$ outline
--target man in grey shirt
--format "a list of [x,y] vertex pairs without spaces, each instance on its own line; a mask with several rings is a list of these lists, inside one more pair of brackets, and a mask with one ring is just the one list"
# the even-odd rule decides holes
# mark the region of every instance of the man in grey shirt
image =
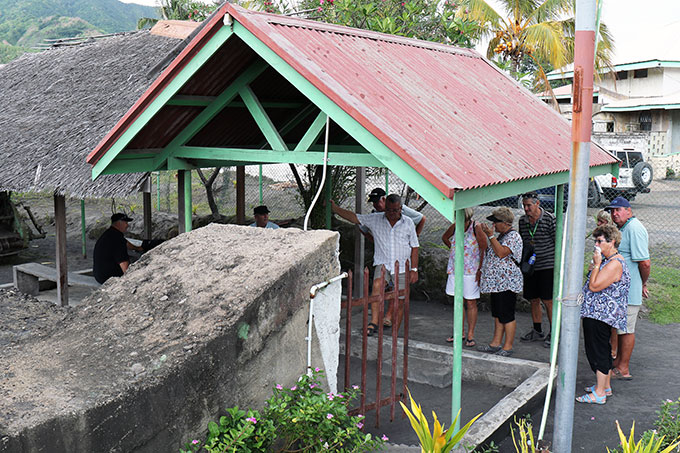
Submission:
[[[373,204],[374,212],[380,213],[385,211],[386,192],[380,187],[374,189],[369,193],[368,202]],[[405,205],[402,205],[402,214],[411,219],[415,225],[416,233],[419,236],[424,226],[426,218],[422,213]],[[360,225],[359,227],[362,233],[367,236],[371,234],[370,229],[364,225]]]

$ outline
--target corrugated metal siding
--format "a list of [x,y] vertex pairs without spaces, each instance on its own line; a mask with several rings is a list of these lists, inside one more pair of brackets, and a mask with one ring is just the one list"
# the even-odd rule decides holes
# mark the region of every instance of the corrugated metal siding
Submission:
[[[496,69],[480,56],[467,51],[443,50],[441,45],[408,45],[406,40],[387,40],[384,35],[361,32],[354,35],[346,28],[342,34],[328,31],[307,21],[276,17],[234,8],[238,20],[316,85],[322,91],[439,188],[464,189],[569,170],[572,143],[570,125],[547,106]],[[611,163],[613,158],[599,150],[592,153],[591,165]]]

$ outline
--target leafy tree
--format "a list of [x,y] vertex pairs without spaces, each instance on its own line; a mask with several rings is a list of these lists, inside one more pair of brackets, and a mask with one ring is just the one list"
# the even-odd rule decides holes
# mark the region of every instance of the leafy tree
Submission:
[[[184,20],[201,21],[207,18],[220,4],[219,0],[212,0],[212,3],[206,3],[195,0],[161,0],[158,9],[159,14],[163,20]],[[143,28],[153,26],[160,19],[154,18],[147,18],[145,17],[138,20],[138,28]]]
[[413,0],[408,1],[396,0],[380,0],[364,2],[357,2],[353,0],[303,0],[301,6],[308,14],[308,18],[336,24],[414,38],[466,47],[472,47],[479,35],[480,29],[475,21],[464,17],[456,17],[457,5],[453,1]]
[[[521,66],[527,58],[533,60],[536,66],[536,86],[540,83],[550,92],[552,92],[546,76],[545,63],[549,63],[554,68],[561,68],[573,61],[575,28],[574,19],[574,0],[498,0],[503,9],[503,14],[498,12],[484,0],[462,0],[462,7],[459,11],[459,16],[471,19],[481,24],[484,34],[491,37],[487,50],[487,57],[491,59],[497,56],[500,60],[511,64],[511,73],[518,74],[522,72]],[[596,59],[596,66],[611,66],[611,60],[614,44],[606,26],[600,23],[600,39],[597,46]]]

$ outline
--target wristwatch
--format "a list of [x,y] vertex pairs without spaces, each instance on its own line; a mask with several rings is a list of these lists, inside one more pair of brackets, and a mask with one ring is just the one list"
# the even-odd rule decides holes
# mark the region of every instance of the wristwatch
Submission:
[[412,273],[413,272],[417,272],[418,270],[418,268],[411,268]]

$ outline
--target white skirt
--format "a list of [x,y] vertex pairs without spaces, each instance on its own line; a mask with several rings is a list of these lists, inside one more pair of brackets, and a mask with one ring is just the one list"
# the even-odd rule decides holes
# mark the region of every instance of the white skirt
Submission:
[[[475,275],[469,275],[465,274],[463,277],[463,295],[464,299],[472,300],[480,298],[480,288],[476,280]],[[454,274],[448,274],[448,277],[446,287],[446,294],[451,296],[455,296],[455,287]]]

